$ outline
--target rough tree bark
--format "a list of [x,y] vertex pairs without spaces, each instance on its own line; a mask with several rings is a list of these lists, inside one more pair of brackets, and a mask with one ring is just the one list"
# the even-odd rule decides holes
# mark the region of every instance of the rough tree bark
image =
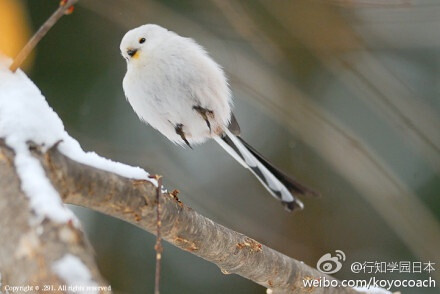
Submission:
[[[178,247],[216,264],[225,273],[238,274],[278,293],[358,293],[354,290],[349,288],[304,288],[303,281],[322,278],[333,279],[300,262],[282,254],[244,235],[226,228],[199,214],[179,201],[175,193],[164,193],[161,200],[162,222],[162,235],[165,240]],[[52,183],[62,197],[64,202],[89,208],[131,223],[155,235],[156,225],[156,187],[149,181],[132,180],[76,162],[61,154],[55,146],[44,154],[33,147],[33,154],[39,159]],[[0,169],[2,174],[14,174],[13,167],[10,163],[13,159],[13,154],[4,144],[0,143],[0,154],[3,154]],[[82,234],[68,227],[72,232],[75,242],[66,242],[66,248],[82,252],[87,248]],[[12,185],[9,181],[3,182],[1,193],[14,195],[19,192],[17,179],[15,175],[15,191],[7,192],[4,187]],[[14,241],[8,239],[9,252],[14,252],[15,245],[23,234],[17,231]],[[84,256],[84,261],[94,269],[94,265],[89,256]],[[56,238],[57,232],[63,228],[51,228],[52,235]],[[12,211],[20,211],[20,204],[16,204]],[[21,219],[15,212],[13,218]],[[0,227],[0,235],[6,236]]]
[[82,232],[71,223],[58,224],[46,219],[41,223],[32,224],[32,212],[29,205],[29,198],[21,191],[20,181],[17,175],[14,164],[14,154],[12,150],[5,146],[1,139],[0,141],[0,266],[1,283],[4,287],[16,286],[29,287],[9,293],[22,293],[26,292],[33,293],[40,291],[48,293],[50,289],[56,289],[60,286],[64,286],[69,283],[55,273],[52,267],[57,261],[70,254],[79,258],[91,273],[93,281],[100,285],[108,285],[100,275],[94,260],[93,250]]

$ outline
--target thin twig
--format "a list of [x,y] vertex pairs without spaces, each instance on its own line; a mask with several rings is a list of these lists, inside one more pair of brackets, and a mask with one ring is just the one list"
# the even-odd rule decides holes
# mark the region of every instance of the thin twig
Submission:
[[155,282],[155,294],[159,294],[160,293],[159,289],[160,283],[160,276],[161,260],[163,248],[161,242],[161,225],[162,225],[161,221],[160,206],[160,202],[162,191],[162,177],[160,176],[156,176],[157,181],[158,185],[156,193],[156,202],[157,200],[156,209],[156,242],[155,247],[156,255],[156,259]]
[[18,69],[34,48],[46,34],[56,23],[64,14],[68,14],[72,6],[79,0],[62,0],[58,8],[46,21],[32,37],[19,53],[14,60],[10,67],[10,71],[14,72]]

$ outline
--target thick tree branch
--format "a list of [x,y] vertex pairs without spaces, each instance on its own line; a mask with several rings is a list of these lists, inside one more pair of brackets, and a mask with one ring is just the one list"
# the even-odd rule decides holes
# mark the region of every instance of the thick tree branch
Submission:
[[[14,164],[14,152],[10,149],[0,139],[0,247],[0,270],[2,287],[0,292],[8,294],[7,287],[33,287],[28,289],[14,290],[9,288],[10,292],[21,293],[27,292],[34,293],[39,292],[37,288],[44,292],[53,292],[62,293],[66,291],[58,291],[59,287],[69,287],[71,280],[65,280],[62,274],[63,269],[72,270],[68,265],[76,265],[85,266],[90,274],[89,285],[109,285],[101,277],[94,261],[93,250],[82,232],[75,226],[73,221],[66,223],[56,223],[46,218],[42,223],[32,221],[34,216],[29,204],[29,199],[22,191],[20,187],[20,181],[17,175]],[[67,256],[70,262],[64,266],[60,263]]]
[[[352,289],[346,288],[326,288],[304,289],[303,280],[318,279],[325,275],[300,262],[286,256],[246,236],[226,228],[199,214],[190,208],[182,204],[173,193],[163,193],[161,204],[162,237],[172,244],[218,265],[223,273],[235,273],[273,290],[273,293],[337,293],[358,293]],[[35,156],[40,160],[53,184],[65,202],[89,208],[131,223],[153,234],[156,232],[156,187],[149,181],[132,180],[73,161],[60,153],[54,146],[46,153],[34,152]],[[6,152],[6,161],[11,160],[13,154]],[[1,150],[5,150],[5,146],[1,145]]]

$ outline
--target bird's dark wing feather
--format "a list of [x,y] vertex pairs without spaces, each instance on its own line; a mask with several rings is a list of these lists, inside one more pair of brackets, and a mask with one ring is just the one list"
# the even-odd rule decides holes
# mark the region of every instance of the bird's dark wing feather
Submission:
[[290,191],[309,196],[320,196],[320,194],[316,192],[311,189],[306,187],[276,167],[260,154],[251,146],[240,137],[238,137],[244,145],[269,171],[273,173],[274,176],[280,180]]
[[231,120],[229,125],[228,128],[230,132],[237,136],[239,136],[241,132],[240,127],[233,113],[231,113]]

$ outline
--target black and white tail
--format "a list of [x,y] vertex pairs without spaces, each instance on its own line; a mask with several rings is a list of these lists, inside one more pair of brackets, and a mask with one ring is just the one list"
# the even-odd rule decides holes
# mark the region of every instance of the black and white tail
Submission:
[[303,209],[304,205],[295,195],[299,194],[306,195],[318,195],[315,192],[298,183],[298,182],[287,175],[274,166],[241,138],[233,134],[228,130],[226,130],[222,137],[216,138],[216,141],[232,156],[242,165],[250,170],[270,193],[274,197],[282,202],[282,203],[288,211],[292,211],[295,209]]

